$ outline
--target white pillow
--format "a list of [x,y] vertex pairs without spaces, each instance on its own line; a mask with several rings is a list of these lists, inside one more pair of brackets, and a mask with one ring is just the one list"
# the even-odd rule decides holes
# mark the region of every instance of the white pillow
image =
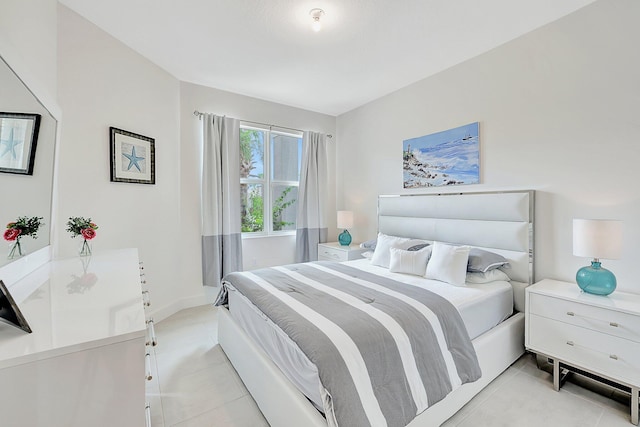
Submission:
[[483,284],[492,282],[497,281],[510,281],[509,276],[504,272],[498,269],[494,269],[486,272],[467,272],[466,277],[466,282],[472,284]]
[[431,257],[427,265],[425,278],[442,281],[457,286],[465,286],[466,272],[470,248],[467,246],[454,246],[434,241]]
[[431,253],[431,247],[429,246],[417,251],[409,251],[396,248],[390,248],[390,260],[389,269],[391,272],[404,273],[420,276],[424,276],[428,260]]
[[386,235],[382,233],[378,234],[377,242],[373,257],[371,259],[371,264],[389,268],[390,256],[390,248],[394,247],[402,249],[407,249],[412,246],[422,243],[426,243],[425,241]]

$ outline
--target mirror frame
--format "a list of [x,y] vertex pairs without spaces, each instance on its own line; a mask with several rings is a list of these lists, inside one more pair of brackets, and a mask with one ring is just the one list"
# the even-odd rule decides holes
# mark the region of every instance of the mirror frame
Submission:
[[54,149],[51,208],[51,222],[49,238],[49,245],[8,264],[0,267],[0,277],[9,289],[19,280],[37,269],[51,260],[54,255],[54,244],[57,233],[57,197],[58,180],[57,176],[60,142],[62,112],[54,97],[46,88],[38,77],[32,72],[30,67],[24,62],[22,54],[4,38],[0,36],[0,56],[9,67],[25,86],[44,107],[57,122],[54,141]]

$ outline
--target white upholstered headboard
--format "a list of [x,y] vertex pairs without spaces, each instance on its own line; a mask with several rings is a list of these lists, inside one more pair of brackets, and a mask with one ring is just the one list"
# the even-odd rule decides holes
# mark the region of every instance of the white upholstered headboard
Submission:
[[516,310],[520,311],[524,310],[524,288],[534,282],[534,190],[520,191],[410,195],[390,196],[378,196],[378,230],[384,234],[457,244],[464,244],[489,250],[502,255],[510,261],[511,268],[505,271],[512,280]]

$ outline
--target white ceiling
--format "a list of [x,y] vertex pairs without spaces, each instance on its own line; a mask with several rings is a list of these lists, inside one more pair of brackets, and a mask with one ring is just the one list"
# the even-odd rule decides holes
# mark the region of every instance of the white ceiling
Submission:
[[[64,4],[181,80],[333,115],[338,115],[478,55],[593,2],[594,0],[251,0],[59,0]],[[312,32],[309,10],[316,7],[324,8],[323,29],[317,33]]]

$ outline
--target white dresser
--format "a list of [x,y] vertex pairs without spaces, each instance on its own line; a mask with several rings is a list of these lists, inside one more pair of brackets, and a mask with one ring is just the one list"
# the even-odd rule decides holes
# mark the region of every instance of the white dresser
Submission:
[[361,254],[368,250],[359,247],[359,244],[353,243],[349,246],[343,246],[336,242],[330,242],[328,243],[322,243],[318,244],[318,260],[323,261],[345,261],[358,259],[362,258]]
[[544,280],[526,289],[526,311],[525,346],[530,350],[544,355],[554,360],[554,386],[557,391],[561,387],[560,376],[561,368],[569,370],[576,368],[622,385],[628,387],[631,393],[631,422],[637,425],[640,384],[640,295],[616,292],[608,296],[600,296],[583,293],[576,284],[551,280]]
[[34,333],[29,334],[4,323],[0,323],[0,424],[4,427],[42,427],[100,426],[139,427],[145,425],[145,317],[141,287],[138,254],[136,248],[94,253],[93,257],[68,259],[48,263],[13,285],[9,289]]

